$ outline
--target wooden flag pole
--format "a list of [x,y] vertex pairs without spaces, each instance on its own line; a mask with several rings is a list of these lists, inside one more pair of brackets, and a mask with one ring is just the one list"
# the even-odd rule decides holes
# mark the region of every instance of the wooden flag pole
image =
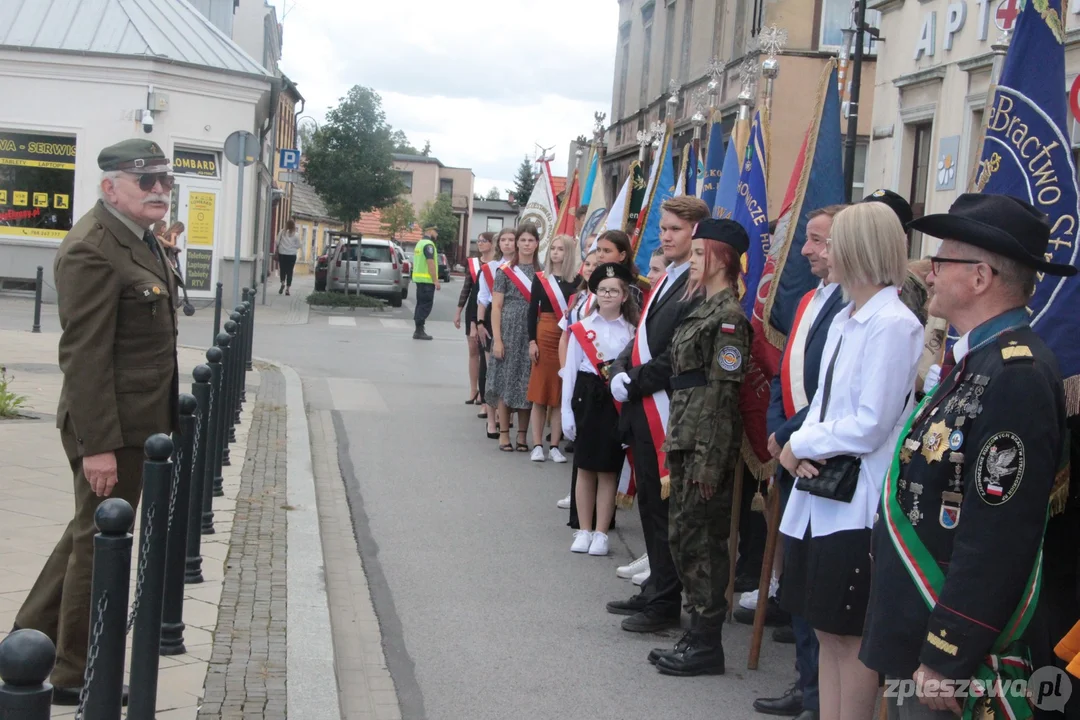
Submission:
[[758,593],[758,602],[755,611],[753,630],[747,668],[753,670],[757,670],[765,622],[765,618],[768,605],[774,558],[778,539],[778,529],[780,517],[780,489],[778,483],[774,482],[769,487],[767,505],[768,511],[767,536]]
[[729,577],[725,595],[727,603],[727,620],[731,622],[733,615],[734,583],[735,585],[737,553],[741,514],[741,506],[743,491],[743,483],[745,463],[740,459],[735,470],[731,518],[729,536]]

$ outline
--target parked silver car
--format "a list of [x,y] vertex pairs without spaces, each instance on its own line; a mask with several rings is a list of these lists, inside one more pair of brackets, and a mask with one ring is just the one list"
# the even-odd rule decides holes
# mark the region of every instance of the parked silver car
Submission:
[[401,262],[396,250],[388,240],[368,240],[343,242],[338,245],[329,261],[329,271],[327,281],[327,290],[341,292],[360,293],[376,296],[384,299],[393,307],[401,307],[403,288]]
[[396,242],[391,241],[398,254],[402,272],[402,281],[401,285],[402,289],[402,298],[405,299],[408,297],[408,290],[411,279],[411,257],[407,255],[401,245]]

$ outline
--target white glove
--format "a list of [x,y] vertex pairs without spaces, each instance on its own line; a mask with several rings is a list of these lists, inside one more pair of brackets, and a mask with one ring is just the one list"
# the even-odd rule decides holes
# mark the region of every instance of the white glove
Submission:
[[630,383],[630,379],[627,373],[623,372],[613,377],[610,382],[610,387],[613,398],[617,401],[621,403],[628,401],[629,394],[626,386]]
[[923,393],[928,394],[940,383],[941,366],[938,364],[933,364],[928,368],[923,385]]
[[575,422],[571,420],[572,421],[568,424],[564,421],[562,428],[562,434],[567,440],[574,441],[576,438],[576,426]]

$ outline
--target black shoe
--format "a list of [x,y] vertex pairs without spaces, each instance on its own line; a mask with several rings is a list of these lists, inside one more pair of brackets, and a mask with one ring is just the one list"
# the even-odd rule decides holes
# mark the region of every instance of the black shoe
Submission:
[[737,576],[734,583],[734,592],[738,593],[749,592],[759,589],[759,579],[751,576]]
[[[53,687],[52,704],[59,706],[78,706],[80,701],[81,687],[65,688],[57,687]],[[128,685],[124,685],[123,688],[121,702],[122,706],[128,706],[128,701],[129,689]]]
[[642,593],[638,593],[627,600],[614,601],[608,602],[606,606],[607,612],[612,614],[632,616],[637,614],[644,610],[647,604],[647,597]]
[[782,696],[774,698],[758,698],[753,703],[753,709],[760,713],[779,716],[795,716],[803,711],[803,693],[793,685]]
[[796,716],[795,715],[795,720],[819,720],[819,712],[814,710],[804,710]]
[[789,625],[775,628],[772,634],[772,641],[783,644],[794,644],[796,640],[794,632],[791,626]]
[[676,643],[673,649],[663,648],[657,648],[649,652],[648,659],[651,665],[656,665],[659,658],[676,654],[683,652],[688,647],[691,634],[688,630]]
[[650,632],[657,632],[673,628],[679,628],[681,624],[680,612],[676,610],[673,614],[666,614],[647,608],[625,619],[621,623],[622,629],[629,632],[645,633]]
[[433,337],[427,334],[423,330],[418,330],[414,332],[413,339],[424,340],[433,340]]
[[567,442],[564,448],[564,452],[571,455],[574,451],[574,442]]
[[[777,627],[790,624],[790,614],[781,609],[778,602],[775,598],[769,598],[765,615],[765,625],[771,627]],[[746,608],[739,606],[733,612],[733,618],[738,622],[744,624],[752,625],[754,621],[755,610]]]
[[720,675],[725,673],[724,655],[719,632],[693,633],[686,648],[682,652],[661,656],[655,665],[661,674],[685,677],[704,675]]

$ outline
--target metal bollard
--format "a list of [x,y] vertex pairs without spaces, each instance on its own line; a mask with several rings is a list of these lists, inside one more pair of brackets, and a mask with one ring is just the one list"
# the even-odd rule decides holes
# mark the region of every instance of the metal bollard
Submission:
[[167,523],[174,464],[170,459],[173,452],[173,442],[167,435],[158,433],[148,438],[144,445],[145,459],[143,463],[143,496],[136,586],[129,625],[134,625],[131,656],[128,720],[154,720],[157,689],[166,555],[168,538]]
[[227,333],[219,333],[216,346],[209,349],[206,356],[212,372],[208,419],[208,453],[203,481],[202,510],[202,534],[207,535],[215,533],[213,522],[214,516],[212,505],[214,493],[215,479],[221,476],[221,418],[223,410],[222,392],[223,382],[223,364],[229,340]]
[[216,285],[214,311],[214,343],[221,330],[221,318],[223,303],[223,283],[219,281]]
[[[242,316],[241,331],[241,349],[240,356],[237,366],[239,394],[240,403],[238,407],[242,409],[243,404],[247,402],[246,385],[247,348],[250,331],[250,317],[249,315],[250,305],[246,300],[238,306],[237,311]],[[237,421],[239,424],[239,417],[240,413],[238,409]]]
[[32,333],[41,333],[41,315],[43,284],[43,266],[37,266],[36,276],[35,293],[34,320],[33,319]]
[[[190,481],[189,503],[187,510],[187,535],[184,584],[194,584],[203,582],[201,550],[201,532],[204,490],[206,470],[213,445],[209,431],[209,418],[212,371],[208,365],[200,364],[193,369],[192,395],[195,397],[198,407],[195,419],[195,446],[192,456],[193,460]],[[217,348],[212,348],[217,355]]]
[[257,289],[253,287],[249,295],[250,307],[249,315],[251,319],[250,324],[251,331],[248,336],[248,342],[246,352],[246,370],[253,370],[252,362],[253,354],[253,337],[255,326],[254,320],[255,312],[255,300]]
[[167,526],[167,549],[165,557],[165,572],[160,644],[160,654],[166,656],[186,653],[183,634],[184,579],[186,563],[189,501],[191,494],[193,461],[195,449],[198,404],[195,396],[182,392],[179,396],[180,430],[174,436],[175,457]]
[[239,377],[237,371],[241,356],[242,341],[241,337],[243,320],[239,313],[233,312],[230,316],[230,321],[234,323],[234,333],[230,353],[230,406],[226,424],[229,444],[236,442],[236,435],[235,426],[239,423],[240,407]]
[[94,550],[90,633],[83,695],[81,699],[82,720],[119,720],[121,714],[128,615],[128,598],[133,538],[134,511],[129,503],[118,497],[101,502],[95,512],[95,524],[99,531],[94,540]]
[[23,629],[12,633],[0,642],[0,718],[7,720],[48,720],[51,716],[52,685],[46,682],[55,664],[56,650],[51,639],[39,630]]
[[229,448],[230,406],[232,391],[232,382],[230,376],[230,371],[235,349],[235,324],[231,320],[224,323],[224,330],[220,337],[224,336],[227,340],[225,345],[218,345],[223,353],[220,393],[221,406],[218,415],[219,460],[213,483],[213,496],[218,497],[223,496],[223,480],[222,467],[231,465]]

